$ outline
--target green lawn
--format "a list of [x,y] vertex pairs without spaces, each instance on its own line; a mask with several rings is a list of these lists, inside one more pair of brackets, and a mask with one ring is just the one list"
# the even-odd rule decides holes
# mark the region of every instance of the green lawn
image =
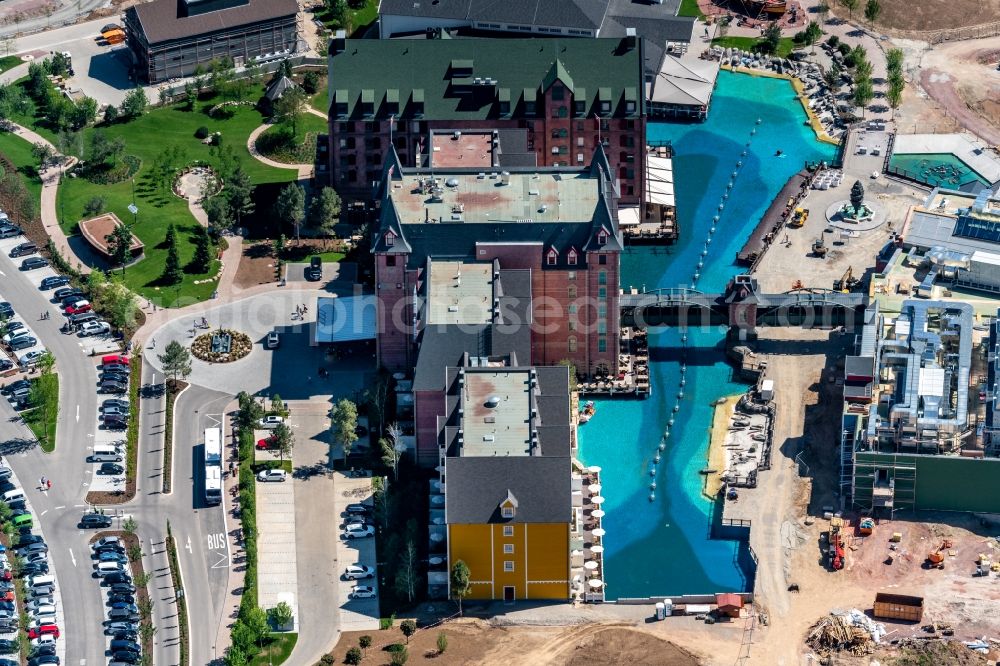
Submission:
[[[755,37],[728,36],[713,39],[711,44],[725,48],[735,48],[747,51],[752,51],[761,40]],[[782,58],[787,58],[789,54],[793,51],[795,44],[791,38],[781,38],[777,51],[775,55]]]
[[[55,449],[56,439],[56,428],[58,413],[58,403],[54,409],[50,409],[47,420],[42,410],[34,408],[24,413],[25,423],[29,426],[44,452],[50,453]],[[48,381],[53,385],[54,395],[58,396],[58,375],[53,373],[43,377],[38,377],[31,381],[36,382]]]
[[325,113],[329,113],[329,104],[327,78],[323,77],[322,82],[318,91],[310,97],[310,105],[315,109]]
[[345,28],[349,37],[359,37],[359,31],[362,31],[377,19],[378,15],[378,0],[366,0],[365,5],[359,9],[348,9],[347,16],[347,25],[343,26],[336,22],[326,13],[317,12],[316,16],[328,29],[333,30]]
[[319,257],[325,262],[339,262],[343,260],[345,256],[344,252],[330,251],[320,253],[307,255],[310,257],[315,256]]
[[[180,105],[154,109],[139,119],[100,128],[110,136],[122,136],[126,143],[125,153],[138,156],[143,162],[134,180],[135,199],[139,212],[134,232],[145,244],[145,259],[126,269],[126,283],[142,296],[168,308],[207,299],[215,289],[215,281],[195,286],[194,282],[215,274],[216,266],[206,275],[185,273],[184,281],[178,286],[161,286],[157,284],[165,266],[166,252],[164,242],[168,225],[173,223],[178,230],[181,265],[185,266],[193,257],[194,245],[189,241],[198,225],[191,215],[186,202],[169,191],[157,190],[150,176],[151,168],[156,156],[166,148],[175,145],[184,146],[188,163],[198,160],[214,163],[209,147],[193,136],[198,127],[205,126],[212,132],[220,130],[224,144],[232,146],[243,167],[255,184],[293,181],[297,175],[294,170],[276,168],[265,165],[250,156],[245,144],[250,132],[264,121],[261,114],[251,107],[238,107],[232,118],[217,121],[205,113],[214,103],[202,100],[193,111],[182,110]],[[66,178],[59,189],[58,201],[60,224],[67,233],[74,233],[76,224],[82,218],[85,203],[95,196],[105,197],[107,209],[129,224],[134,218],[127,208],[134,198],[132,181],[101,186],[81,178]],[[85,140],[95,129],[89,128],[83,132]]]
[[695,17],[703,20],[705,16],[700,10],[698,6],[697,0],[682,0],[678,12],[678,16],[689,17]]
[[19,65],[24,64],[20,57],[16,56],[6,56],[1,58],[0,59],[0,73],[8,71]]
[[297,145],[292,150],[284,146],[276,150],[268,147],[268,138],[273,138],[281,132],[288,125],[274,125],[263,133],[257,140],[257,149],[266,156],[277,161],[290,164],[307,163],[311,164],[315,161],[316,143],[316,135],[327,131],[327,124],[325,120],[311,113],[303,113],[299,121],[296,132]]
[[273,633],[269,635],[268,641],[264,646],[263,650],[250,661],[250,666],[277,666],[285,662],[290,655],[297,641],[297,633]]
[[0,132],[0,152],[13,162],[21,176],[28,190],[31,194],[36,204],[36,211],[40,203],[40,198],[42,187],[42,183],[37,170],[37,161],[32,154],[32,144],[19,136],[5,132]]

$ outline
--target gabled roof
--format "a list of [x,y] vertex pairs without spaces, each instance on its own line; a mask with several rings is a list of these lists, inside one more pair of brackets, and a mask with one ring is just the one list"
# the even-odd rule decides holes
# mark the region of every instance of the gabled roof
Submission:
[[127,13],[134,14],[137,18],[147,42],[151,45],[163,42],[197,36],[284,17],[293,19],[298,10],[297,0],[249,0],[244,4],[187,16],[183,15],[183,5],[177,0],[153,0],[127,9]]
[[604,179],[610,182],[612,179],[612,170],[602,141],[598,143],[591,158],[590,167],[591,176],[596,177],[603,172]]
[[[411,253],[412,249],[403,232],[403,228],[400,222],[399,217],[392,199],[387,197],[381,202],[380,221],[377,235],[373,242],[371,252]],[[386,233],[392,233],[396,238],[391,246],[386,243]]]
[[272,102],[280,98],[287,90],[298,87],[294,82],[285,76],[281,76],[281,77],[273,81],[268,87],[264,95]]
[[[623,247],[621,241],[618,237],[618,230],[616,226],[605,194],[603,189],[598,199],[598,205],[593,218],[590,233],[583,251],[622,251]],[[598,237],[603,230],[607,235],[607,240],[603,245],[598,242]]]
[[[481,524],[569,523],[571,515],[571,465],[569,456],[543,457],[516,456],[508,457],[491,457],[449,457],[445,459],[446,493],[446,515],[448,524]],[[518,496],[518,508],[513,518],[502,518],[497,497],[504,497],[509,493]]]
[[419,2],[412,0],[380,0],[379,13],[383,15],[462,20],[470,22],[494,22],[527,26],[563,27],[596,31],[601,27],[608,4],[607,0],[439,0]]
[[518,502],[512,491],[508,488],[506,497],[501,501],[500,505],[503,506],[508,504],[516,509],[518,506]]
[[574,87],[573,80],[563,64],[561,59],[557,58],[550,68],[543,81],[542,86],[542,92],[547,91],[553,84],[557,80],[561,81],[572,93]]

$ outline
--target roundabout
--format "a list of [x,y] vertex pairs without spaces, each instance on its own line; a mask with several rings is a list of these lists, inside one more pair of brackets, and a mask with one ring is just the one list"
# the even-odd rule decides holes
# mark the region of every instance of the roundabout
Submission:
[[191,346],[192,354],[198,359],[212,363],[230,363],[246,357],[252,349],[252,342],[248,335],[237,330],[225,329],[219,329],[213,332],[203,334],[196,337]]

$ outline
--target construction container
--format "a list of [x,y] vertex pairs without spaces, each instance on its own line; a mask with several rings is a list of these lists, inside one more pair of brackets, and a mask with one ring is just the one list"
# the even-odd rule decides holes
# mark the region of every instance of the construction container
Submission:
[[921,597],[884,593],[876,593],[873,616],[876,618],[908,621],[917,623],[921,621],[925,600]]
[[760,397],[762,401],[769,402],[774,399],[774,384],[773,380],[768,379],[762,381],[760,387]]
[[897,543],[901,542],[902,537],[902,533],[896,532],[894,532],[891,537],[890,541]]
[[665,619],[665,608],[663,602],[657,602],[655,605],[656,620],[661,620]]

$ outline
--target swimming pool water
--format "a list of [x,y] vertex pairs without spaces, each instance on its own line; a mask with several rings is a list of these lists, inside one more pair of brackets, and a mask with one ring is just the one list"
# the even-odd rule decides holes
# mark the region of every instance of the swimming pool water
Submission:
[[[596,416],[580,428],[580,456],[585,463],[603,467],[605,571],[608,599],[745,590],[750,569],[745,544],[709,538],[712,503],[701,494],[702,478],[697,472],[704,467],[713,409],[710,403],[721,396],[740,392],[744,387],[732,381],[732,372],[724,357],[724,330],[693,330],[688,332],[687,381],[664,457],[658,467],[655,501],[648,501],[651,462],[676,399],[680,374],[681,332],[670,328],[650,333],[650,368],[652,395],[648,400],[598,400]],[[807,161],[832,160],[836,148],[817,142],[788,81],[722,72],[718,83],[707,122],[697,125],[649,124],[649,140],[671,139],[675,152],[673,166],[680,232],[679,242],[668,248],[629,248],[622,260],[622,287],[647,288],[689,286],[720,198],[738,158],[744,163],[706,257],[697,288],[707,292],[719,291],[738,270],[733,258],[783,184]],[[739,157],[757,118],[762,119],[746,158]]]
[[[929,153],[927,154],[894,154],[890,159],[889,167],[903,171],[906,176],[933,186],[941,186],[947,188],[956,189],[968,182],[977,182],[985,186],[991,185],[988,181],[957,156],[950,153]],[[944,173],[932,171],[937,167],[941,167],[945,169]]]

